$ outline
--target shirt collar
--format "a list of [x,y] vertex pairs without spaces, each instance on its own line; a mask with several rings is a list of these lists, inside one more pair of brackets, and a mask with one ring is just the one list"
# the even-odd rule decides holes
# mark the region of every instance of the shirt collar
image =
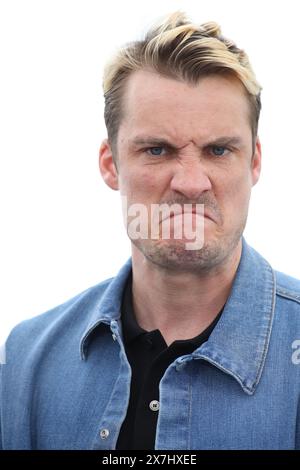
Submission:
[[103,282],[107,284],[104,293],[99,293],[100,300],[94,303],[92,308],[90,310],[90,319],[80,341],[80,354],[82,359],[85,360],[86,358],[89,341],[96,328],[102,324],[106,324],[115,327],[117,322],[120,318],[121,314],[121,307],[122,297],[127,278],[132,268],[132,260],[129,258],[115,277]]
[[243,240],[242,255],[230,294],[225,305],[223,313],[208,341],[195,351],[194,358],[204,359],[235,378],[247,394],[253,395],[261,377],[269,345],[275,308],[276,288],[275,274],[268,262]]
[[[268,349],[270,338],[275,305],[275,277],[271,266],[254,249],[249,246],[243,237],[242,254],[233,284],[222,314],[207,342],[201,345],[193,354],[193,358],[206,360],[236,379],[246,393],[253,394],[260,380]],[[111,280],[100,300],[91,313],[90,321],[82,337],[80,344],[81,357],[85,359],[89,338],[92,332],[102,323],[109,325],[120,320],[122,299],[125,286],[132,269],[132,262],[130,257],[115,278]]]

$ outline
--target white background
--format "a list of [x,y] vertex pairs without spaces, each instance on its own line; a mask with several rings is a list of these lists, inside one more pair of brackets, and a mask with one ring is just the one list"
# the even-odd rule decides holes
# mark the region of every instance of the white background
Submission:
[[299,1],[223,0],[148,1],[58,0],[1,0],[0,5],[0,126],[1,131],[0,148],[1,247],[0,344],[14,324],[51,308],[104,279],[114,275],[130,255],[130,246],[123,228],[118,193],[108,189],[101,179],[98,169],[98,149],[101,141],[106,135],[103,121],[102,66],[117,46],[141,36],[148,26],[165,14],[178,9],[186,11],[196,23],[215,20],[221,25],[223,33],[247,51],[258,79],[263,87],[262,99],[263,107],[259,132],[263,150],[263,169],[261,179],[253,191],[246,235],[246,240],[265,256],[275,268],[300,278],[298,241],[299,237],[298,202],[300,198],[299,172],[300,168],[299,125],[300,94],[299,85]]

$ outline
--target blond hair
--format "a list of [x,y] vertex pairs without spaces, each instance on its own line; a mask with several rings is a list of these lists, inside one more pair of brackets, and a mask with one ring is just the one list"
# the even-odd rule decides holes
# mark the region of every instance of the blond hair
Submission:
[[246,53],[237,47],[234,42],[222,36],[220,26],[214,22],[208,22],[199,26],[190,22],[182,12],[175,12],[167,17],[163,23],[156,26],[148,32],[143,40],[135,41],[125,45],[107,65],[104,71],[103,85],[105,104],[104,116],[110,144],[114,146],[116,142],[118,131],[123,115],[122,99],[128,78],[133,72],[142,69],[151,69],[162,75],[196,85],[201,77],[213,74],[225,74],[234,76],[243,84],[250,107],[250,123],[254,143],[257,133],[258,123],[261,107],[261,87],[257,81]]

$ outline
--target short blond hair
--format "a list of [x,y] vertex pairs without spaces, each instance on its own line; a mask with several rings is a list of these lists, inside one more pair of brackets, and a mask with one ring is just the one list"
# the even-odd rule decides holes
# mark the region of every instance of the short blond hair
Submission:
[[131,42],[120,49],[110,62],[105,66],[103,81],[103,86],[105,103],[104,116],[108,134],[108,140],[113,147],[116,143],[118,130],[124,115],[122,102],[125,86],[130,75],[135,71],[143,69],[151,69],[162,75],[196,85],[201,77],[213,74],[227,74],[235,77],[243,84],[250,107],[250,123],[254,143],[257,135],[258,123],[261,107],[261,86],[257,81],[246,53],[237,47],[233,41],[222,36],[220,26],[214,22],[208,22],[199,26],[190,22],[182,12],[175,12],[167,17],[161,24],[155,26],[148,32],[143,40]]

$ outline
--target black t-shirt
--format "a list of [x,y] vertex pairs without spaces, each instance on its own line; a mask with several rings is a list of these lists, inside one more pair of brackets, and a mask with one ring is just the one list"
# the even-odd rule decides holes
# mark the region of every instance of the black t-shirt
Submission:
[[155,448],[155,442],[156,428],[159,410],[159,383],[167,368],[177,357],[191,353],[207,340],[222,314],[223,309],[209,326],[200,335],[188,340],[177,340],[168,346],[159,330],[155,330],[148,332],[139,326],[135,317],[132,300],[132,271],[128,278],[123,295],[121,313],[123,335],[126,354],[132,370],[132,374],[129,404],[126,417],[122,425],[118,439],[116,449],[123,450],[135,450],[139,449],[150,450]]

